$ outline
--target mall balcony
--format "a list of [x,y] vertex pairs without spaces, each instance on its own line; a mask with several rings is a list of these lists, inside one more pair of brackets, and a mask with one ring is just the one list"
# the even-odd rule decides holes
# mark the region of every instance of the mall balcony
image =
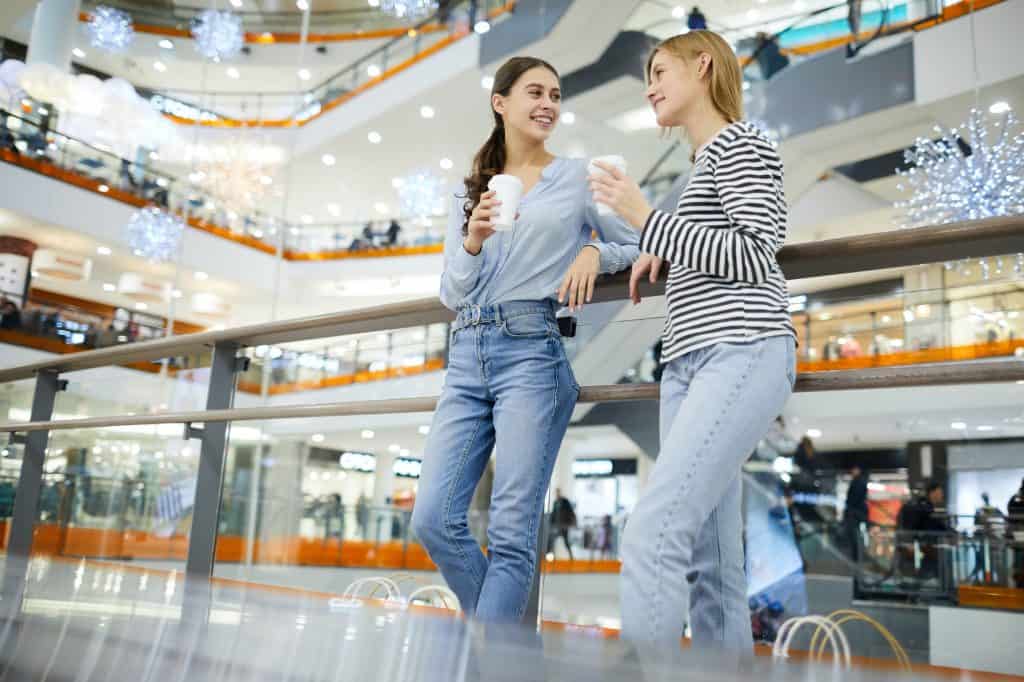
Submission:
[[[244,49],[220,62],[201,57],[192,31],[206,7],[136,1],[15,0],[0,7],[0,62],[23,61],[47,45],[43,29],[70,55],[65,72],[83,88],[131,89],[136,108],[84,123],[64,99],[0,76],[0,674],[2,679],[593,680],[706,678],[731,680],[1024,679],[1018,641],[1024,619],[1024,520],[1015,507],[1023,475],[1024,214],[979,215],[899,229],[915,138],[934,138],[979,108],[991,118],[1024,108],[1024,66],[1015,36],[1024,6],[1012,0],[864,2],[857,33],[850,32],[847,3],[702,5],[708,25],[732,43],[743,66],[745,108],[785,162],[790,234],[779,255],[798,343],[796,392],[742,468],[745,569],[755,656],[739,658],[696,646],[688,624],[679,651],[648,658],[621,638],[620,578],[624,532],[659,457],[660,336],[666,322],[665,279],[642,285],[643,303],[629,304],[626,273],[605,276],[559,340],[582,391],[557,455],[538,534],[534,583],[522,626],[487,627],[461,611],[411,522],[431,420],[447,374],[453,315],[438,299],[445,235],[468,164],[491,127],[485,101],[498,63],[515,54],[538,54],[562,69],[563,111],[551,150],[569,158],[621,152],[651,204],[673,209],[694,168],[686,141],[660,138],[643,94],[643,66],[654,43],[678,32],[692,9],[649,2],[455,0],[416,18],[385,13],[395,3],[231,1]],[[131,17],[136,41],[120,54],[92,45],[89,30],[102,5]],[[160,254],[128,228],[138,211],[155,211],[175,223],[179,238]],[[473,495],[466,524],[487,552],[493,459]],[[955,143],[966,159],[983,157],[987,143],[962,134]],[[572,523],[554,512],[570,503]]]

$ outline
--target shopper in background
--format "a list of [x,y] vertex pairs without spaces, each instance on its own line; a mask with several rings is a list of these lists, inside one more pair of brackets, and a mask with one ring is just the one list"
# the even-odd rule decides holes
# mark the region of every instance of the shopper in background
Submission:
[[555,498],[550,516],[550,529],[547,546],[547,552],[550,556],[553,552],[556,538],[562,538],[571,562],[574,558],[569,537],[569,530],[577,526],[577,518],[572,503],[563,495],[561,490],[556,488]]
[[[587,161],[553,156],[545,146],[560,117],[561,95],[559,76],[553,66],[537,58],[515,57],[504,63],[495,75],[489,104],[494,126],[464,182],[465,193],[454,196],[450,210],[440,294],[442,303],[457,313],[451,328],[448,369],[425,447],[413,522],[415,531],[467,613],[487,622],[521,622],[534,580],[538,536],[552,470],[579,391],[563,346],[555,313],[560,300],[577,309],[590,300],[597,275],[627,268],[638,257],[637,234],[616,215],[600,215],[587,185]],[[469,530],[468,507],[493,450],[496,461],[490,508],[486,556]],[[504,217],[490,183],[498,175],[501,187],[522,186],[516,210]],[[498,217],[511,218],[508,229],[496,230]],[[591,240],[595,230],[604,242]]]
[[389,224],[386,234],[387,238],[386,244],[389,246],[393,246],[397,244],[402,229],[399,223],[394,219],[392,219]]
[[21,325],[21,313],[16,303],[12,300],[3,296],[0,300],[0,328],[7,330],[18,329]]
[[697,6],[694,6],[689,13],[687,17],[687,26],[689,30],[702,30],[707,29],[707,23],[705,15],[700,10]]
[[760,31],[756,36],[757,46],[755,50],[756,60],[762,72],[763,80],[769,80],[777,73],[789,65],[789,58],[782,53],[776,36],[769,35]]
[[868,520],[868,487],[869,475],[858,465],[854,465],[849,472],[851,478],[847,492],[843,516],[844,533],[851,559],[855,563],[859,562],[860,558],[862,524],[866,524]]
[[723,37],[709,31],[694,31],[663,41],[650,56],[646,67],[647,97],[662,128],[681,127],[694,149],[694,171],[674,213],[652,209],[635,181],[606,163],[600,167],[608,174],[590,178],[598,200],[609,205],[641,233],[641,257],[634,266],[629,288],[634,303],[640,300],[637,285],[643,276],[655,281],[664,261],[671,263],[666,290],[668,314],[663,337],[665,370],[661,380],[661,451],[624,533],[621,599],[623,638],[676,650],[684,627],[688,591],[693,642],[750,652],[753,640],[747,599],[741,509],[741,466],[782,411],[795,383],[796,335],[789,316],[786,281],[775,256],[785,240],[787,221],[782,164],[773,145],[742,118],[742,75],[737,57]]
[[1024,479],[1022,479],[1020,489],[1009,501],[1007,507],[1008,532],[1009,538],[1013,543],[1014,549],[1013,574],[1015,584],[1019,586],[1024,585]]

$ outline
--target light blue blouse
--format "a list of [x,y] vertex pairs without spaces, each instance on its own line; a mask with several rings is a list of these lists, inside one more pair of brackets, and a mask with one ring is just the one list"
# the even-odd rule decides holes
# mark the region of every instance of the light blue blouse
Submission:
[[[617,215],[599,216],[588,185],[587,160],[557,157],[543,171],[537,184],[521,199],[518,218],[512,231],[498,231],[485,241],[479,255],[472,256],[463,247],[462,225],[464,220],[462,190],[453,193],[444,250],[444,271],[441,278],[440,297],[443,304],[453,310],[467,304],[484,305],[516,301],[556,299],[558,287],[580,250],[587,244],[593,244],[600,250],[600,273],[609,274],[628,268],[639,255],[639,234]],[[591,239],[592,231],[598,232],[599,242]]]

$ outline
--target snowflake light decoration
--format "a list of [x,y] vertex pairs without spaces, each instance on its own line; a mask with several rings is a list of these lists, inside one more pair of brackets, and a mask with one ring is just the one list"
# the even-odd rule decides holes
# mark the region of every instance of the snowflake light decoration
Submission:
[[422,218],[436,214],[443,209],[443,179],[427,171],[417,171],[408,175],[395,185],[398,195],[401,208],[401,215],[407,217]]
[[191,30],[195,43],[197,51],[207,58],[217,62],[234,57],[241,51],[244,41],[244,35],[241,19],[236,15],[230,12],[210,9],[202,12],[193,19]]
[[[905,153],[905,160],[914,167],[897,173],[906,181],[897,185],[901,191],[910,190],[912,194],[908,200],[897,202],[896,207],[905,210],[904,226],[912,227],[1024,213],[1024,133],[1014,133],[1020,125],[1012,110],[1007,110],[989,131],[986,115],[973,108],[966,123],[944,134],[939,140],[918,139],[914,147]],[[970,154],[960,145],[961,140],[969,146]]]
[[95,47],[112,51],[119,51],[128,47],[134,39],[134,26],[130,15],[123,11],[104,5],[100,5],[93,10],[87,26],[91,44]]
[[[989,127],[987,117],[977,109],[972,109],[966,122],[944,133],[940,127],[934,130],[943,136],[936,141],[918,137],[913,148],[905,151],[905,161],[913,166],[897,173],[904,180],[897,186],[900,191],[911,191],[911,196],[906,200],[896,202],[895,207],[904,211],[903,227],[916,227],[1024,213],[1024,132],[1019,132],[1020,124],[1011,108]],[[1017,254],[1014,268],[1018,275],[1024,272],[1024,255]],[[988,279],[991,268],[986,259],[978,262],[984,279]],[[1002,261],[998,260],[997,275],[1002,272]],[[954,264],[946,263],[947,269],[953,269]]]
[[223,201],[228,208],[243,213],[253,212],[265,197],[272,182],[274,167],[266,158],[263,145],[254,138],[238,137],[211,151],[210,157],[201,161],[198,165],[199,173],[196,177],[206,191]]
[[152,206],[137,211],[132,215],[126,228],[127,240],[134,254],[157,263],[171,261],[177,255],[178,246],[184,227],[184,221],[178,216]]
[[413,21],[424,19],[433,14],[438,10],[439,4],[436,0],[380,0],[380,10],[399,19],[404,19]]

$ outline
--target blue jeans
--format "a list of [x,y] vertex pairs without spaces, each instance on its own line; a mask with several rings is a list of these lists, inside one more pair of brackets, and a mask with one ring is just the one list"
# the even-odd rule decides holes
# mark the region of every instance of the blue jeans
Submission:
[[[494,622],[518,622],[522,619],[534,577],[537,537],[552,470],[579,392],[561,341],[551,302],[514,302],[490,306],[462,307],[452,327],[447,374],[425,449],[416,502],[412,518],[413,529],[461,603],[463,610],[480,620]],[[488,553],[487,557],[469,531],[467,510],[493,450],[496,458],[488,528]]]
[[678,647],[684,629],[687,594],[691,587],[689,610],[693,642],[735,650],[752,650],[752,637],[746,590],[741,503],[741,466],[782,410],[792,391],[795,378],[795,341],[787,335],[738,344],[722,343],[696,350],[669,363],[662,374],[660,424],[661,451],[623,535],[621,593],[622,637],[638,643]]

